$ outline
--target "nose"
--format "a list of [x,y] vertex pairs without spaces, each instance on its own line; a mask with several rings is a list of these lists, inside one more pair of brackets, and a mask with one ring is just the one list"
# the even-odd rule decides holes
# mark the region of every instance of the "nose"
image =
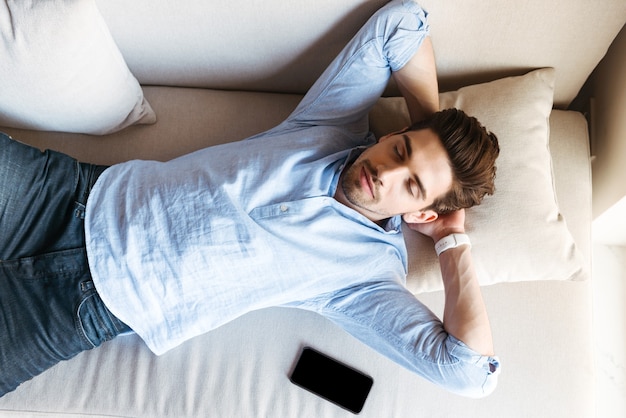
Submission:
[[388,185],[407,176],[408,168],[405,164],[391,163],[389,164],[380,165],[377,167],[377,177],[383,185],[387,184]]

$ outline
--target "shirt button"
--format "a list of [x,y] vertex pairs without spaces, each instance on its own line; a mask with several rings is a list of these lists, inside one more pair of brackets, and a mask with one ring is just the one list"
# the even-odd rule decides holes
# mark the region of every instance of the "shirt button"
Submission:
[[289,208],[288,207],[288,206],[283,204],[281,205],[280,206],[280,211],[283,212],[287,212]]

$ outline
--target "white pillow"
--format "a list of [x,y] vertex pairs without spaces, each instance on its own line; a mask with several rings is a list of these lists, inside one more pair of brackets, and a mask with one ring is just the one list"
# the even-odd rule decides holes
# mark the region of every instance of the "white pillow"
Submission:
[[[486,196],[482,204],[466,211],[466,228],[472,242],[472,250],[480,281],[483,285],[509,281],[576,279],[583,270],[584,264],[563,218],[559,212],[553,183],[551,158],[548,147],[549,129],[549,116],[553,105],[554,69],[548,68],[533,71],[523,76],[507,78],[462,88],[457,91],[439,94],[441,109],[456,107],[475,117],[498,137],[501,151],[497,161],[496,190],[494,196]],[[405,227],[405,238],[409,255],[409,268],[408,287],[415,293],[442,289],[440,269],[431,240]],[[396,130],[409,125],[408,111],[402,98],[383,98],[372,111],[372,130],[378,135]]]
[[130,72],[93,0],[5,0],[0,2],[0,125],[17,128],[95,134],[105,134],[114,132],[136,123],[155,123],[156,116],[144,97],[140,85]]

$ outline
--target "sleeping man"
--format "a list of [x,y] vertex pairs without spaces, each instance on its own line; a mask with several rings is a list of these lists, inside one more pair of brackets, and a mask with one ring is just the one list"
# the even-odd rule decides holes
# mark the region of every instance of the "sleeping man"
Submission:
[[[86,164],[54,151],[40,151],[0,134],[0,396],[58,363],[126,332],[134,332],[158,355],[251,311],[265,307],[286,306],[310,310],[322,314],[377,351],[436,384],[463,395],[480,397],[494,390],[500,365],[493,352],[491,331],[472,261],[468,237],[464,233],[464,209],[480,203],[484,195],[494,192],[495,160],[499,152],[497,139],[475,120],[457,109],[440,110],[433,52],[424,10],[411,1],[394,0],[378,11],[363,27],[315,83],[291,115],[277,127],[243,141],[206,148],[167,162],[131,161],[109,167]],[[432,238],[440,259],[446,299],[443,321],[436,317],[405,288],[408,255],[400,226],[403,220],[413,229]],[[413,126],[376,140],[368,131],[367,113],[383,91],[392,76],[408,104]]]

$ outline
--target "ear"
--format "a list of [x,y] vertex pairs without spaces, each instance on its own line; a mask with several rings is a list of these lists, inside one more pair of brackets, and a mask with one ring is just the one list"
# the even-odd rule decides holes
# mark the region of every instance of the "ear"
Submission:
[[439,214],[432,210],[427,210],[423,211],[418,211],[404,214],[403,219],[406,223],[410,224],[421,223],[425,223],[432,222],[438,219]]

